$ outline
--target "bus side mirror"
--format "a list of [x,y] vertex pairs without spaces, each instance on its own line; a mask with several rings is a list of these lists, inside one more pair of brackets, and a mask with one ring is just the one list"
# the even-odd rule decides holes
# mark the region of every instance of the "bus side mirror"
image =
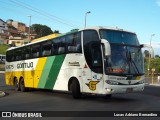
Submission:
[[105,45],[104,46],[104,55],[106,56],[110,56],[111,54],[111,49],[110,44],[107,40],[103,39],[101,39],[101,44]]
[[141,43],[140,48],[144,48],[144,44],[142,44]]
[[151,45],[145,44],[143,44],[139,46],[144,46],[140,48],[148,48],[150,53],[148,54],[151,54],[151,58],[155,57],[154,56],[154,51]]

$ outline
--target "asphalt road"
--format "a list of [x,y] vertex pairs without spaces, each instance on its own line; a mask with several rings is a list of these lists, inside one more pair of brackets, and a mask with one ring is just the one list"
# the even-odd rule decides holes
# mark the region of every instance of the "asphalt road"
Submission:
[[0,111],[160,111],[160,87],[146,85],[144,92],[138,93],[118,94],[111,96],[113,97],[109,99],[105,99],[101,96],[84,96],[80,99],[73,99],[70,93],[65,93],[52,91],[42,90],[34,90],[27,92],[14,91],[14,88],[11,86],[6,86],[5,83],[4,78],[4,74],[0,74],[0,90],[5,92],[8,94],[4,97],[0,97]]

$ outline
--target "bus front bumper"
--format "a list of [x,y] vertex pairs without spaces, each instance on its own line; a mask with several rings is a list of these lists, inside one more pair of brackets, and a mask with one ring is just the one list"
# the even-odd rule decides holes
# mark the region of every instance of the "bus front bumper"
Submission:
[[106,92],[103,94],[110,94],[123,93],[127,93],[140,92],[144,90],[144,88],[145,84],[141,84],[139,85],[132,85],[128,86],[124,85],[110,85],[106,86],[104,91]]

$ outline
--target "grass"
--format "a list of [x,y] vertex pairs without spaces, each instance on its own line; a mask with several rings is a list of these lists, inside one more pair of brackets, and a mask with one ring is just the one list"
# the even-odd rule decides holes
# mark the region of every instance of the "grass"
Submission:
[[0,62],[0,71],[4,71],[5,69],[5,64],[1,64]]
[[10,47],[8,45],[0,44],[0,54],[6,54],[6,50]]

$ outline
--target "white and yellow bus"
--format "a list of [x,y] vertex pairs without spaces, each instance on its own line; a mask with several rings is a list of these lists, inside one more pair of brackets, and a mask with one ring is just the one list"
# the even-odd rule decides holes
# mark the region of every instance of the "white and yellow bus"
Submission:
[[74,98],[79,98],[82,93],[100,94],[108,96],[115,93],[119,93],[138,92],[143,91],[144,87],[144,63],[141,49],[142,47],[139,42],[135,33],[127,31],[122,29],[105,27],[90,27],[82,30],[78,30],[67,33],[49,40],[43,40],[36,42],[27,44],[23,46],[8,49],[6,55],[6,62],[5,66],[6,70],[5,75],[6,85],[14,85],[16,90],[26,91],[27,88],[32,88],[47,89],[65,91],[71,91]]

